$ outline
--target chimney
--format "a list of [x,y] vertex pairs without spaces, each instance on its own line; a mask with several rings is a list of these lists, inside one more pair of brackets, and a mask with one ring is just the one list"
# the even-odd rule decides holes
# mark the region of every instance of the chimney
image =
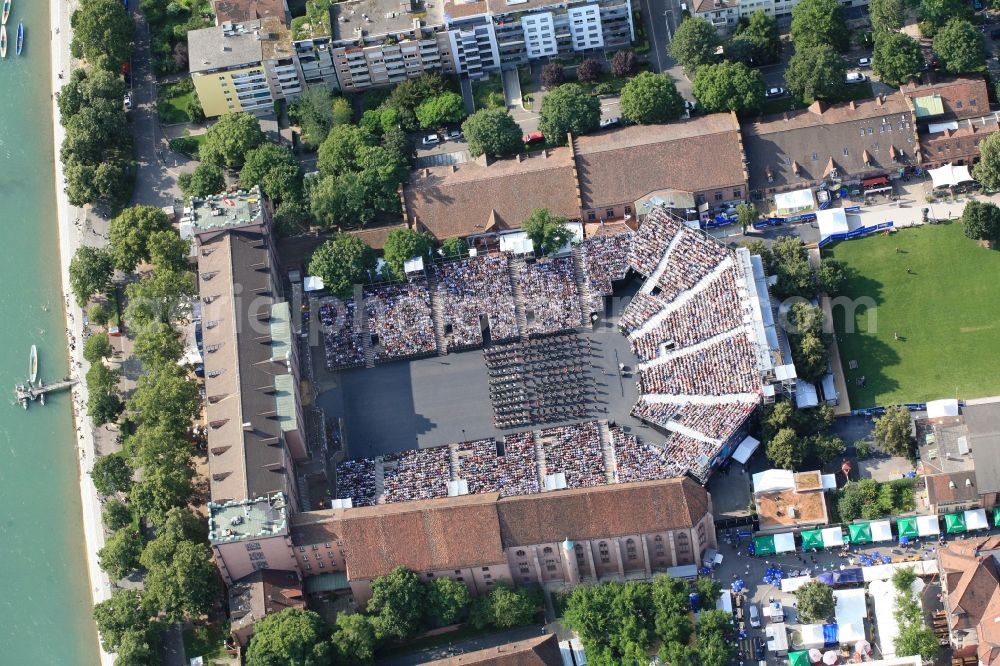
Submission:
[[809,106],[808,110],[812,113],[819,115],[822,115],[825,109],[824,104],[821,100],[816,100]]
[[457,164],[452,164],[451,167],[451,169],[453,173],[457,172]]
[[855,110],[856,109],[856,105],[854,100],[852,98],[849,103],[849,107],[851,110]]

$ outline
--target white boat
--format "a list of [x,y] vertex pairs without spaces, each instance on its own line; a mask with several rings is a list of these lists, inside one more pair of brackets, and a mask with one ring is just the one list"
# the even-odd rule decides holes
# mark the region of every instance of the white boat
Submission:
[[5,58],[7,51],[7,38],[6,27],[0,24],[0,58]]
[[38,370],[38,354],[36,345],[32,345],[31,348],[29,358],[29,383],[33,384],[36,382]]
[[10,14],[12,0],[4,0],[3,4],[2,17],[0,17],[0,25],[6,25]]

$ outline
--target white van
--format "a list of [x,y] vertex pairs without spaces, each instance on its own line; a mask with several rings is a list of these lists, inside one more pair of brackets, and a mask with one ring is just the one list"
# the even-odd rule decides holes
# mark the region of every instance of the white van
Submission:
[[751,627],[758,628],[761,626],[760,619],[760,614],[759,609],[757,605],[751,604],[749,607],[749,620]]
[[867,77],[863,73],[859,72],[849,72],[846,76],[846,84],[852,84],[861,83],[867,80]]

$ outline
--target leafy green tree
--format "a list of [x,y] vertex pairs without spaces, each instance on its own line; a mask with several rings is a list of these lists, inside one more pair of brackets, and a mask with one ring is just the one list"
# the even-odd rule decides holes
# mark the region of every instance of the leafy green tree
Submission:
[[131,512],[123,502],[113,498],[105,501],[102,510],[102,521],[106,529],[112,532],[117,531],[132,523],[132,519]]
[[502,156],[516,153],[523,148],[521,131],[518,125],[505,109],[482,109],[468,117],[462,125],[462,130],[468,143],[468,149],[471,156],[477,157],[483,154],[494,156]]
[[699,666],[699,661],[695,653],[691,647],[687,645],[676,643],[662,643],[659,655],[660,661],[671,666]]
[[759,110],[764,100],[764,81],[759,71],[749,69],[745,64],[723,61],[722,63],[704,66],[698,69],[693,82],[693,95],[707,112],[735,111],[742,113],[751,112]]
[[161,209],[151,206],[140,205],[125,209],[117,216],[111,220],[109,228],[109,250],[116,268],[125,272],[131,272],[139,263],[150,260],[149,239],[155,232],[171,230],[169,219]]
[[751,203],[740,203],[736,208],[737,221],[744,233],[759,219],[759,213],[755,204]]
[[824,324],[824,315],[822,309],[807,302],[801,301],[792,304],[788,314],[788,332],[793,335],[800,335],[811,334],[818,335],[823,332]]
[[295,236],[307,231],[312,223],[312,218],[309,210],[304,203],[287,201],[278,207],[274,214],[273,219],[276,231],[280,237]]
[[375,269],[377,258],[373,250],[356,236],[348,234],[336,234],[315,251],[310,260],[308,268],[310,275],[322,277],[326,291],[341,297],[349,297],[353,290],[353,285],[363,283],[366,279],[369,272]]
[[831,295],[835,295],[839,293],[850,276],[850,270],[844,262],[831,258],[822,258],[820,269],[817,272],[817,282],[821,291]]
[[335,627],[331,640],[336,656],[335,663],[340,664],[365,666],[374,662],[375,647],[376,643],[375,633],[369,618],[361,614],[339,613],[336,618]]
[[441,75],[435,72],[428,72],[417,78],[403,81],[396,85],[384,103],[387,108],[391,108],[397,111],[400,123],[405,130],[410,131],[417,129],[417,120],[415,110],[424,100],[441,94],[449,90],[449,84]]
[[372,596],[368,604],[367,611],[371,619],[378,640],[402,640],[414,634],[420,626],[426,599],[426,590],[413,572],[403,567],[398,567],[389,574],[372,580]]
[[96,427],[112,421],[121,413],[123,406],[118,394],[118,383],[120,376],[120,372],[107,367],[100,362],[91,366],[86,375],[86,382],[88,394],[87,412]]
[[256,117],[246,112],[226,113],[207,131],[199,153],[202,162],[222,167],[237,167],[243,164],[248,153],[265,142],[265,138]]
[[115,661],[115,666],[147,666],[152,663],[157,663],[158,658],[146,634],[131,631],[124,634],[118,649]]
[[111,597],[95,605],[92,613],[100,634],[102,647],[108,652],[116,652],[125,634],[132,632],[145,633],[149,628],[152,615],[146,606],[141,592],[133,589],[115,588]]
[[795,338],[792,345],[792,353],[798,376],[806,381],[815,382],[820,380],[827,372],[829,360],[828,344],[821,335],[811,332]]
[[676,30],[668,48],[669,52],[684,69],[689,76],[694,75],[698,68],[715,60],[715,54],[720,42],[715,28],[708,20],[700,18],[690,18],[682,21]]
[[93,303],[87,310],[87,315],[91,323],[92,323],[98,326],[103,326],[107,324],[110,318],[110,312],[108,306],[102,303]]
[[985,188],[993,190],[1000,190],[1000,133],[992,133],[980,142],[980,160],[973,168],[973,176]]
[[697,630],[697,651],[699,662],[703,666],[726,666],[731,663],[735,654],[735,641],[733,640],[730,614],[720,610],[707,610],[700,615]]
[[479,597],[474,601],[470,615],[469,621],[475,628],[483,628],[490,626],[499,629],[506,629],[530,623],[534,618],[538,604],[537,596],[527,589],[515,589],[501,580],[488,595]]
[[566,245],[573,237],[572,233],[567,226],[565,218],[553,216],[547,208],[537,208],[522,225],[523,229],[533,243],[536,253],[543,255],[553,254]]
[[126,320],[133,331],[138,332],[147,326],[160,322],[166,323],[180,319],[188,313],[191,299],[197,292],[194,274],[187,271],[179,271],[160,268],[142,277],[139,281],[127,285],[126,290],[128,301],[125,312]]
[[782,47],[779,30],[774,19],[761,10],[754,11],[745,25],[738,25],[736,33],[730,41],[729,51],[734,50],[746,56],[746,64],[753,66],[759,66],[777,62],[780,58]]
[[791,38],[797,50],[819,46],[828,46],[840,52],[846,51],[850,44],[850,33],[846,30],[840,3],[835,0],[802,0],[792,9]]
[[974,240],[1000,240],[1000,208],[991,202],[980,202],[974,199],[967,202],[961,219],[966,236]]
[[246,189],[259,185],[266,197],[277,203],[300,200],[302,196],[302,171],[292,152],[286,147],[270,143],[266,143],[247,153],[245,161],[240,173],[240,187]]
[[177,363],[183,355],[183,344],[178,334],[170,324],[159,322],[154,322],[137,334],[134,342],[133,353],[142,363],[144,367],[148,369]]
[[163,612],[166,619],[173,622],[200,617],[208,611],[220,593],[217,570],[206,545],[182,539],[178,543],[169,563],[159,564],[149,568],[145,581],[145,590],[150,602]]
[[416,257],[428,258],[430,253],[434,246],[434,237],[427,233],[422,233],[406,228],[394,230],[387,235],[383,249],[385,262],[394,277],[398,280],[405,280],[404,265],[407,260]]
[[255,625],[255,632],[248,647],[246,659],[247,666],[275,666],[279,664],[294,666],[328,666],[332,656],[332,647],[327,639],[327,631],[322,619],[319,615],[311,611],[293,608],[289,608],[280,612],[269,615]]
[[129,440],[129,447],[130,457],[134,465],[145,468],[160,467],[183,467],[188,464],[192,452],[190,444],[185,437],[185,433],[176,429],[169,424],[154,423],[140,425]]
[[623,49],[616,52],[612,58],[611,63],[612,74],[616,77],[622,78],[634,76],[638,70],[638,60],[634,52],[629,49]]
[[931,27],[930,34],[924,34],[928,37],[933,37],[936,28],[941,28],[953,19],[972,20],[972,9],[969,3],[959,0],[920,0],[921,31],[926,25]]
[[129,160],[117,159],[113,157],[109,157],[96,166],[94,172],[93,183],[98,199],[107,202],[116,207],[127,202],[131,196],[134,180],[135,163]]
[[914,452],[914,440],[911,433],[912,428],[909,410],[903,406],[893,406],[887,408],[882,416],[875,419],[873,433],[876,442],[883,451],[892,455],[912,457]]
[[[69,118],[77,114],[85,105],[84,88],[88,79],[86,70],[79,68],[74,68],[71,72],[69,79],[61,88],[57,103],[60,113],[60,122],[64,125]],[[126,92],[122,88],[122,95]]]
[[778,468],[792,470],[796,470],[800,468],[805,458],[806,452],[806,442],[796,434],[792,428],[781,428],[766,445],[766,454],[768,459]]
[[[869,14],[872,28],[875,33],[895,33],[903,27],[904,11],[904,0],[869,0]],[[876,34],[876,42],[880,36]]]
[[926,662],[934,662],[940,651],[940,643],[931,628],[918,623],[911,623],[902,627],[894,642],[895,652],[899,657],[918,655]]
[[919,75],[924,65],[924,59],[919,42],[901,32],[879,33],[875,42],[872,63],[872,70],[882,81],[894,86],[901,86],[911,79]]
[[339,96],[334,98],[332,103],[333,125],[350,124],[353,120],[353,110],[350,102],[346,97]]
[[81,55],[92,65],[117,72],[130,59],[134,44],[134,24],[122,3],[115,0],[84,0],[71,16],[71,25],[73,33],[71,49],[75,55]]
[[139,532],[131,526],[127,526],[112,534],[106,541],[105,546],[98,551],[99,562],[100,568],[115,580],[121,579],[140,567],[139,559],[143,546],[143,539]]
[[464,584],[447,578],[435,578],[429,583],[427,591],[427,619],[435,626],[441,627],[453,624],[459,621],[463,618],[471,603],[471,595]]
[[815,286],[805,250],[800,240],[793,236],[786,236],[779,239],[773,243],[770,249],[772,273],[777,275],[778,279],[775,290],[779,297],[798,296],[809,298],[815,295]]
[[290,120],[302,129],[301,141],[306,148],[315,149],[325,140],[332,127],[336,124],[331,93],[326,86],[311,86],[306,88],[295,102],[290,106],[289,111]]
[[468,246],[464,239],[460,237],[451,237],[445,239],[440,246],[444,257],[464,257],[468,256],[469,250]]
[[601,62],[593,58],[587,58],[578,65],[576,71],[577,79],[583,83],[595,83],[600,79],[603,69]]
[[174,559],[177,552],[183,542],[204,542],[207,538],[207,527],[204,520],[190,510],[184,507],[175,507],[166,512],[163,523],[156,529],[156,537],[147,544],[141,555],[141,564],[148,569],[169,566]]
[[798,47],[790,60],[785,76],[785,80],[790,92],[804,102],[809,103],[816,99],[830,100],[841,97],[846,89],[846,61],[829,45],[818,45],[809,47]]
[[70,287],[79,306],[83,308],[93,295],[106,292],[111,285],[111,279],[114,269],[114,263],[111,255],[106,249],[87,246],[79,246],[70,261],[69,272]]
[[846,444],[842,439],[834,435],[818,434],[813,437],[810,441],[810,448],[813,456],[823,464],[830,462],[843,455],[846,449]]
[[378,107],[380,108],[366,110],[362,115],[359,126],[375,135],[382,135],[387,132],[401,127],[401,118],[399,113],[396,109],[387,107]]
[[173,508],[185,505],[193,492],[192,480],[195,472],[188,461],[183,465],[177,465],[170,467],[155,467],[144,471],[142,479],[134,485],[129,497],[131,505],[153,525],[158,525],[164,521],[168,511]]
[[221,167],[211,163],[203,162],[198,165],[192,173],[181,173],[177,180],[178,186],[187,197],[206,197],[223,192],[226,188],[225,178]]
[[191,249],[189,240],[181,238],[179,234],[173,230],[156,232],[151,235],[147,244],[151,262],[155,268],[173,271],[182,271],[187,268]]
[[716,608],[716,603],[722,591],[721,582],[712,578],[703,576],[696,579],[695,584],[695,591],[699,596],[699,607],[703,610],[710,610]]
[[595,97],[588,95],[580,85],[575,83],[567,83],[556,88],[543,97],[539,119],[539,129],[548,142],[558,145],[565,145],[567,141],[567,134],[581,135],[596,129],[600,122],[600,101]]
[[162,423],[172,427],[178,431],[188,428],[195,417],[200,413],[201,403],[198,384],[189,377],[184,369],[174,364],[151,368],[138,378],[135,389],[128,401],[128,408],[138,424],[149,424]]
[[940,59],[942,66],[950,73],[957,74],[984,71],[985,67],[986,54],[982,36],[971,22],[960,18],[954,18],[942,27],[934,37],[933,46],[934,51]]
[[115,452],[98,457],[94,464],[90,473],[95,487],[101,495],[108,496],[120,493],[128,493],[133,485],[133,470],[122,452]]
[[810,581],[799,588],[796,594],[796,606],[798,617],[802,623],[821,623],[833,618],[835,611],[835,599],[830,587],[818,581]]
[[415,110],[416,117],[422,128],[435,128],[460,122],[466,115],[462,96],[451,91],[447,91],[423,101]]
[[665,123],[679,118],[684,113],[684,101],[671,78],[664,74],[657,75],[650,72],[643,72],[626,83],[621,92],[620,107],[622,115],[631,122],[639,124],[648,124]]

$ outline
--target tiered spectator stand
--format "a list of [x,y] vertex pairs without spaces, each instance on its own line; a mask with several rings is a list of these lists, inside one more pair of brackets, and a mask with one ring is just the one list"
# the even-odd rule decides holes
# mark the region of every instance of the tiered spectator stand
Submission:
[[574,275],[580,296],[581,320],[583,326],[592,326],[592,314],[597,311],[598,304],[594,299],[589,287],[585,262],[582,251],[579,245],[575,245],[572,250],[572,254],[574,269]]

